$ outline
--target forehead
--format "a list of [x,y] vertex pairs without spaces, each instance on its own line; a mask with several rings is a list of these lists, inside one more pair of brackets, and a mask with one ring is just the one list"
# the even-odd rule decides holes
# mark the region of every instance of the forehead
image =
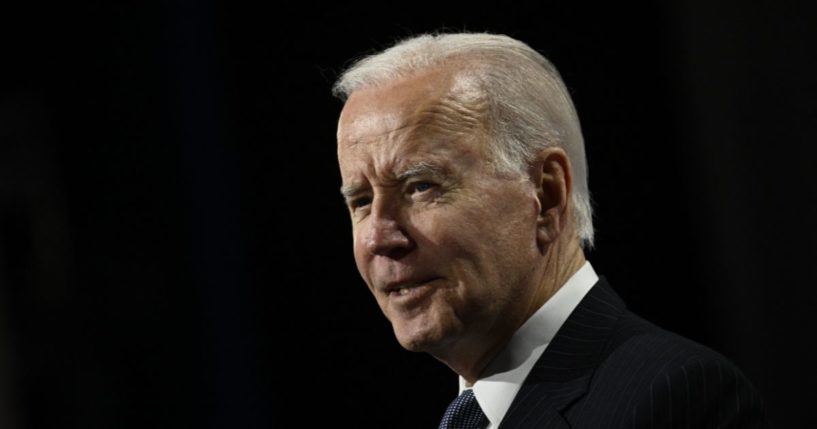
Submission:
[[351,95],[342,111],[338,129],[338,155],[343,169],[344,163],[376,151],[382,153],[404,152],[400,156],[426,152],[449,151],[457,149],[467,141],[473,142],[478,136],[484,136],[488,104],[477,77],[452,66],[441,67],[397,81],[385,86],[361,89]]

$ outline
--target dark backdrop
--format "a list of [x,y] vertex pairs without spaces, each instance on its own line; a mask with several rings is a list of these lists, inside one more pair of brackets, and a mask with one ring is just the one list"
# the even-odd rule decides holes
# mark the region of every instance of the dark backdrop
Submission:
[[[699,1],[657,4],[546,2],[535,7],[422,7],[416,4],[255,6],[178,0],[157,6],[73,2],[59,7],[33,4],[0,10],[0,428],[281,427],[317,427],[352,421],[354,427],[433,427],[457,388],[454,374],[430,357],[402,351],[354,268],[348,218],[339,197],[334,134],[341,103],[330,96],[331,83],[349,60],[414,33],[439,29],[503,32],[527,42],[555,61],[570,88],[583,122],[596,209],[597,247],[588,257],[636,312],[661,325],[717,349],[737,363],[765,396],[772,422],[782,428],[814,425],[815,300],[813,271],[817,213],[815,77],[817,68],[813,11],[786,2],[725,5]],[[298,411],[318,401],[327,401],[321,411]]]

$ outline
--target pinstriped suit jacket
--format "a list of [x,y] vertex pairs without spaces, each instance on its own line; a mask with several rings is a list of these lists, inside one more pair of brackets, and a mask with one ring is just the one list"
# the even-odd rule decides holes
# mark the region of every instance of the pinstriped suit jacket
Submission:
[[761,398],[741,372],[723,356],[703,346],[663,330],[632,314],[602,277],[566,321],[528,376],[500,425],[500,429],[531,428],[742,428],[767,427]]

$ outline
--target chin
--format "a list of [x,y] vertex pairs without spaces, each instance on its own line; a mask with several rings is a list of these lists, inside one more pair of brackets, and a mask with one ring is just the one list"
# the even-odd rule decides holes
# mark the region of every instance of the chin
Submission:
[[447,336],[442,328],[436,325],[417,324],[416,321],[405,321],[402,323],[393,323],[394,334],[401,346],[407,350],[415,352],[430,352],[439,348],[444,343]]
[[430,340],[424,336],[405,332],[401,328],[394,327],[394,333],[397,340],[404,349],[415,352],[421,352],[426,350]]
[[413,352],[425,352],[427,349],[422,342],[412,341],[413,340],[408,340],[398,337],[398,342],[405,350]]

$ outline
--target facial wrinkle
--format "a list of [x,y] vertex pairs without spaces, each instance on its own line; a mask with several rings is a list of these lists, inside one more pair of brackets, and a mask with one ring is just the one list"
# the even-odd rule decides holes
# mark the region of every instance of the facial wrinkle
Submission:
[[474,130],[484,129],[485,124],[484,120],[487,110],[487,102],[463,103],[455,97],[447,96],[442,99],[426,106],[418,113],[418,122],[424,126],[446,134],[461,135],[474,132]]

